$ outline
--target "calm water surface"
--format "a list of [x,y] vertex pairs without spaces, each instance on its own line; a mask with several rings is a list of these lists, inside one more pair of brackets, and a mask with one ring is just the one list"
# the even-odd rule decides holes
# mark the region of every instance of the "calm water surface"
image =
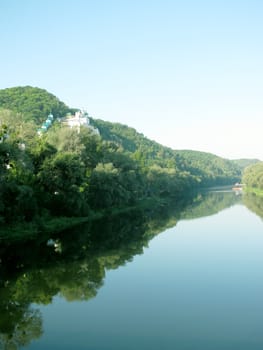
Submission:
[[[76,249],[88,251],[88,255],[78,256],[68,242],[51,248],[58,251],[48,257],[54,262],[46,268],[44,263],[16,273],[3,289],[2,294],[18,308],[23,304],[23,308],[16,315],[17,321],[8,313],[4,316],[9,328],[0,323],[0,338],[5,349],[88,349],[92,350],[123,349],[135,349],[222,350],[263,349],[263,222],[261,216],[262,201],[251,198],[241,199],[230,192],[222,193],[218,192],[199,198],[195,204],[162,221],[169,227],[158,233],[158,225],[152,216],[147,222],[137,220],[137,225],[133,222],[128,235],[142,226],[147,233],[141,239],[141,230],[136,244],[128,239],[111,242],[102,250],[93,243],[93,257],[83,242]],[[63,259],[63,249],[68,249],[67,259]],[[122,227],[121,236],[125,233]]]

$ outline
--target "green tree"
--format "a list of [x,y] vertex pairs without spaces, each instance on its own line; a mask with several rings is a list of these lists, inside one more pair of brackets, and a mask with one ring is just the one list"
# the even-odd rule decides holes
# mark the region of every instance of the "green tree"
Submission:
[[79,157],[71,153],[56,153],[53,157],[45,159],[37,176],[37,183],[40,187],[44,202],[48,209],[50,209],[52,215],[77,216],[82,216],[87,209],[87,204],[85,201],[85,195],[84,191],[86,184],[85,169],[83,164],[80,160]]
[[263,190],[263,162],[258,162],[258,163],[248,166],[244,171],[242,180],[248,187],[255,188],[262,190]]
[[73,110],[69,108],[55,96],[43,89],[38,88],[29,86],[24,86],[22,87],[16,87],[4,89],[0,90],[0,105],[2,108],[9,109],[15,112],[21,113],[25,116],[26,120],[33,121],[40,125],[46,118],[51,111],[55,118],[64,117],[68,112],[72,112]]

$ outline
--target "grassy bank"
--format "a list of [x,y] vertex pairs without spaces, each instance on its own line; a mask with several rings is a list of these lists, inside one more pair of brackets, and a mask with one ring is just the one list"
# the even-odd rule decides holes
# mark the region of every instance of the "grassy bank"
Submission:
[[252,193],[260,197],[263,197],[263,190],[258,188],[246,187],[244,188],[245,192],[250,193]]

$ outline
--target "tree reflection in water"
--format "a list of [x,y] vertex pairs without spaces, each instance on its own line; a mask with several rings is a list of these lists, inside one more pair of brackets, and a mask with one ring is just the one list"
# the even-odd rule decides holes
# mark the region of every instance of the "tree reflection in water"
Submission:
[[17,304],[11,305],[5,305],[5,307],[10,307],[4,311],[1,304],[1,316],[0,331],[1,329],[0,337],[0,341],[1,349],[10,350],[17,349],[22,346],[28,345],[32,340],[40,337],[43,333],[42,328],[42,319],[39,310],[33,309],[27,305],[22,306]]
[[263,198],[262,196],[258,196],[252,193],[245,193],[243,196],[243,201],[247,208],[263,219]]
[[[43,237],[38,241],[19,242],[15,244],[3,243],[0,248],[0,343],[3,349],[17,349],[30,343],[31,340],[39,338],[43,332],[41,315],[35,304],[48,304],[52,302],[53,297],[59,294],[68,301],[79,300],[88,300],[94,297],[103,284],[106,269],[115,269],[132,260],[135,255],[142,254],[144,248],[153,237],[168,228],[175,226],[178,220],[210,215],[234,204],[240,199],[230,192],[221,193],[217,192],[210,192],[198,196],[194,199],[189,199],[182,203],[170,203],[158,207],[142,210],[133,210],[128,213],[92,222],[69,231],[65,231],[55,237]],[[34,308],[30,305],[34,303]]]

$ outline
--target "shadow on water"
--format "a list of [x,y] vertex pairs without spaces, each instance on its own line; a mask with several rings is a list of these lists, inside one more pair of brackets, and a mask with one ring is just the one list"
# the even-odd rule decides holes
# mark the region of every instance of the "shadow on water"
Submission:
[[[68,301],[79,300],[88,300],[96,296],[99,289],[103,286],[106,270],[115,269],[131,261],[135,255],[143,254],[144,249],[152,238],[169,227],[173,227],[181,219],[191,219],[214,214],[241,201],[241,196],[237,196],[231,191],[201,193],[193,199],[179,204],[172,203],[155,208],[140,210],[134,210],[128,213],[95,221],[71,230],[65,231],[45,241],[31,241],[1,245],[0,250],[0,345],[5,349],[17,349],[28,344],[34,339],[39,338],[43,332],[41,314],[34,304],[48,304],[52,302],[53,297],[59,294]],[[262,204],[255,204],[257,208],[263,208]]]

